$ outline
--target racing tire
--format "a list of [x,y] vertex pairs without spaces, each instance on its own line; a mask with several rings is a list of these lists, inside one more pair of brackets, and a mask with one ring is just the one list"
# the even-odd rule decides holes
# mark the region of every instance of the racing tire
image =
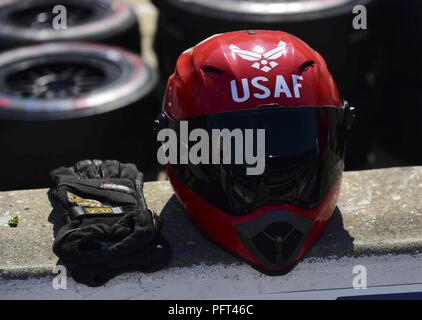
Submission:
[[422,165],[422,98],[421,94],[422,88],[422,65],[421,61],[422,49],[420,45],[420,39],[422,39],[422,3],[418,1],[405,0],[401,1],[385,0],[384,5],[384,20],[382,24],[383,32],[377,32],[377,41],[379,45],[377,63],[375,67],[375,91],[377,110],[377,138],[383,149],[395,157],[401,160],[401,165]]
[[38,188],[48,186],[48,172],[58,166],[71,165],[77,161],[85,158],[114,159],[124,162],[132,162],[138,165],[140,170],[146,170],[154,161],[156,144],[153,132],[154,121],[159,111],[159,104],[156,97],[156,90],[158,78],[157,72],[142,61],[137,55],[119,48],[97,44],[75,43],[52,43],[16,49],[0,54],[0,149],[2,153],[0,160],[0,189],[4,190],[28,188]]

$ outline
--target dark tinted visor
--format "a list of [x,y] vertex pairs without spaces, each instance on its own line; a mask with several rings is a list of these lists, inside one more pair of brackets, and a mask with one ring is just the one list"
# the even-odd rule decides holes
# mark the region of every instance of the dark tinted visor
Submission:
[[[332,107],[311,107],[287,108],[276,106],[269,106],[256,109],[222,113],[187,119],[189,133],[198,128],[205,129],[210,137],[209,146],[211,150],[216,149],[223,154],[223,141],[216,145],[212,140],[213,130],[227,129],[232,132],[236,129],[243,133],[243,163],[235,162],[236,148],[242,141],[233,137],[230,141],[231,163],[224,163],[222,155],[220,163],[213,163],[211,155],[208,164],[201,163],[197,164],[172,164],[172,169],[185,184],[200,196],[228,214],[241,215],[267,204],[288,203],[306,209],[315,208],[336,182],[343,169],[344,145],[346,126],[344,109]],[[260,157],[260,143],[257,132],[258,129],[265,129],[265,151],[254,165],[246,161],[246,154]],[[257,175],[248,174],[248,168],[257,168],[260,161],[264,163],[264,171]],[[169,120],[169,126],[179,133],[181,122]],[[253,138],[247,147],[246,131],[253,129]],[[197,142],[189,142],[190,148]]]

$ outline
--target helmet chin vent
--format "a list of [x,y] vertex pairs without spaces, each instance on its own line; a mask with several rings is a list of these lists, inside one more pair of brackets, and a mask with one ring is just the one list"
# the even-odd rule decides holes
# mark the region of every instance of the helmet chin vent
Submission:
[[274,222],[268,226],[261,232],[256,235],[252,240],[253,243],[257,250],[261,252],[262,255],[272,263],[277,265],[288,261],[301,243],[304,235],[287,222]]

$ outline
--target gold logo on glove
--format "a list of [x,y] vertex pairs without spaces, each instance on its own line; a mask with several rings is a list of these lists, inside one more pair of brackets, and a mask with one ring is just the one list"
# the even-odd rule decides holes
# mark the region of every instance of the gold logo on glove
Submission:
[[67,195],[69,202],[78,206],[87,207],[103,207],[103,204],[100,202],[96,200],[90,199],[85,199],[74,194],[68,191],[67,190]]
[[94,207],[96,208],[86,208],[84,209],[87,214],[112,214],[113,212],[113,208],[109,207],[98,208]]

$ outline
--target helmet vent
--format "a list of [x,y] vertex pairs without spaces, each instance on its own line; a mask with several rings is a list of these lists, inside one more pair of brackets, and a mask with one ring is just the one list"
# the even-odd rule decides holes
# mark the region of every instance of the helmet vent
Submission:
[[175,71],[175,79],[178,81],[183,82],[183,81],[177,69]]
[[261,232],[254,237],[252,241],[256,248],[273,264],[278,264],[289,261],[291,257],[300,244],[303,238],[303,234],[287,222],[274,222],[265,228],[263,232]]
[[224,73],[224,71],[215,67],[211,66],[203,66],[201,69],[206,73],[210,73],[218,75],[223,75]]
[[301,73],[307,71],[307,70],[315,65],[315,61],[311,60],[309,60],[307,61],[300,66],[300,71]]

